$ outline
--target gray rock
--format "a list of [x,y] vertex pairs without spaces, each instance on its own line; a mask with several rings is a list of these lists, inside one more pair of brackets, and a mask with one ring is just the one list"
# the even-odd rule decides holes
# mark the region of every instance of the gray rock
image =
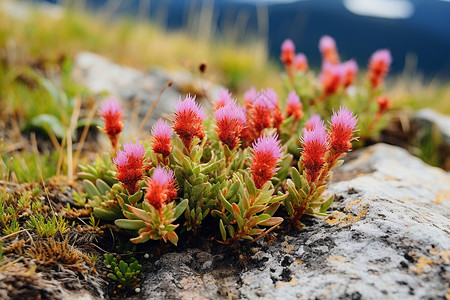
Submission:
[[330,210],[331,216],[325,219],[312,219],[303,231],[278,235],[274,242],[258,242],[252,250],[253,255],[244,267],[238,265],[238,260],[228,254],[197,249],[181,250],[176,253],[167,253],[154,263],[142,283],[140,298],[155,299],[225,299],[231,297],[235,299],[444,299],[450,297],[450,239],[450,175],[440,169],[428,166],[402,149],[384,144],[379,144],[351,154],[356,159],[350,160],[336,171],[327,192],[336,194],[337,198]]
[[[190,73],[181,71],[169,73],[159,68],[155,68],[146,73],[127,67],[116,64],[101,56],[90,52],[82,52],[75,57],[74,64],[73,76],[76,81],[84,85],[95,93],[100,93],[105,92],[123,102],[128,111],[127,115],[131,125],[137,127],[145,116],[157,98],[160,92],[171,79],[173,82],[172,86],[163,93],[160,100],[147,123],[145,128],[150,129],[152,125],[158,119],[173,112],[180,95],[187,93],[199,95],[203,106],[207,109],[211,108],[210,102],[217,97],[219,91],[222,87],[199,77],[194,76]],[[203,98],[211,100],[211,101],[203,101]]]
[[[116,64],[105,58],[96,54],[87,52],[83,52],[75,56],[73,76],[76,81],[86,86],[92,91],[96,93],[106,92],[110,95],[118,99],[123,101],[128,111],[127,115],[132,125],[139,126],[136,113],[141,121],[158,96],[160,92],[171,79],[168,74],[158,68],[147,73],[141,72],[134,69]],[[172,113],[180,94],[180,89],[175,85],[173,85],[165,91],[145,127],[150,130],[152,124],[163,115]]]
[[415,114],[412,119],[413,131],[414,138],[413,142],[421,155],[427,162],[440,166],[446,170],[450,170],[450,116],[441,114],[431,109],[422,109]]
[[443,138],[444,143],[448,146],[450,146],[450,116],[441,114],[431,109],[423,109],[417,112],[414,117],[414,122],[422,128],[428,128],[433,126],[437,127]]

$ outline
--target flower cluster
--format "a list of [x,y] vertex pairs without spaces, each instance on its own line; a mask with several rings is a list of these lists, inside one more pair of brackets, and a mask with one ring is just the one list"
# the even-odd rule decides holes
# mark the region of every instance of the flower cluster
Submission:
[[[286,215],[295,227],[302,228],[301,218],[304,214],[324,216],[333,199],[323,195],[332,170],[341,163],[340,159],[351,149],[355,136],[357,120],[352,111],[344,107],[333,113],[328,128],[321,118],[330,119],[322,110],[314,111],[308,96],[301,96],[301,89],[292,89],[280,99],[272,89],[258,90],[252,88],[243,97],[241,106],[228,90],[221,90],[213,107],[213,114],[207,121],[201,104],[193,97],[180,98],[169,121],[159,119],[151,129],[151,139],[142,143],[138,141],[125,143],[112,160],[116,169],[109,170],[113,180],[104,182],[94,167],[91,174],[84,173],[86,190],[92,199],[89,203],[97,217],[113,221],[118,226],[133,233],[132,243],[141,243],[151,240],[169,241],[177,246],[178,241],[177,228],[186,232],[199,230],[206,218],[209,225],[216,219],[222,244],[234,243],[244,239],[257,240],[276,228]],[[353,85],[357,68],[355,61],[340,63],[335,44],[326,39],[320,44],[325,58],[323,86],[327,86],[325,94],[339,93],[342,87]],[[288,42],[283,47],[282,60],[296,72],[295,62],[297,56],[293,44]],[[384,98],[378,98],[379,111],[384,111],[390,103]],[[110,114],[122,115],[120,109],[108,103]],[[279,207],[286,212],[277,215]]]
[[[381,86],[389,70],[392,60],[390,52],[386,49],[375,51],[369,59],[366,82],[358,87],[358,81],[363,80],[363,76],[358,76],[358,63],[353,59],[341,62],[335,40],[329,36],[323,36],[319,42],[319,49],[322,56],[322,66],[319,74],[316,78],[313,72],[305,67],[306,71],[295,68],[290,65],[287,57],[291,57],[296,48],[292,40],[287,40],[282,44],[281,55],[281,60],[284,65],[288,80],[286,84],[289,90],[295,90],[302,100],[303,106],[311,112],[305,115],[318,114],[329,117],[333,112],[333,108],[339,106],[349,107],[361,117],[364,121],[359,128],[361,137],[359,141],[360,145],[378,134],[386,122],[382,122],[384,116],[390,107],[390,102],[386,96],[382,94]],[[307,61],[305,56],[301,61]],[[287,108],[291,109],[288,104]]]
[[300,53],[296,54],[295,51],[295,46],[292,40],[288,39],[283,42],[281,49],[281,54],[280,59],[284,65],[288,74],[291,79],[293,79],[294,73],[298,71],[305,72],[307,71],[309,67],[306,55],[304,53]]

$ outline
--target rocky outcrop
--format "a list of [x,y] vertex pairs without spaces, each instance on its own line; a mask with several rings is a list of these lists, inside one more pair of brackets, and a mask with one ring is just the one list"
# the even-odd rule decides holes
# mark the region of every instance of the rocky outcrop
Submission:
[[412,123],[414,128],[414,143],[420,150],[423,156],[432,161],[432,162],[441,166],[446,170],[450,170],[450,116],[441,114],[431,109],[422,109],[416,113],[412,119]]
[[449,284],[450,280],[450,175],[440,169],[428,166],[402,149],[384,144],[379,144],[352,154],[353,158],[337,170],[327,192],[336,194],[336,200],[330,210],[331,216],[325,219],[312,219],[303,231],[279,234],[274,241],[259,242],[250,250],[251,258],[240,266],[240,260],[215,250],[190,249],[164,255],[152,265],[143,282],[139,298],[194,299],[299,299],[444,299],[450,296]]
[[[213,99],[217,96],[218,91],[221,87],[203,79],[197,78],[191,74],[186,72],[179,72],[169,73],[159,68],[155,68],[148,72],[143,72],[124,66],[116,64],[102,56],[88,52],[82,52],[77,55],[74,60],[74,65],[73,76],[76,81],[85,86],[95,93],[101,93],[105,92],[120,101],[126,106],[128,112],[128,117],[132,125],[139,126],[136,115],[141,121],[149,110],[163,88],[172,80],[173,85],[165,90],[151,115],[150,119],[146,124],[146,128],[150,129],[152,124],[162,117],[173,112],[180,95],[187,93],[203,96],[206,98]],[[204,100],[202,104],[208,106],[208,102]]]

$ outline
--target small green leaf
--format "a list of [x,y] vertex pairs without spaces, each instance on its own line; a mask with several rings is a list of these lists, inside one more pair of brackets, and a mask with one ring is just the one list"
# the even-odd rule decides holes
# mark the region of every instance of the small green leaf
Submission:
[[94,196],[99,196],[97,197],[101,198],[101,195],[97,188],[92,182],[88,180],[84,180],[83,183],[85,190],[88,194],[91,200],[92,198],[93,200]]
[[99,207],[95,207],[93,210],[94,215],[98,218],[106,220],[114,220],[121,217],[121,216],[116,213],[106,209]]
[[208,174],[220,168],[221,164],[223,163],[224,159],[222,159],[218,161],[213,163],[208,164],[206,167],[202,168],[201,172],[204,174]]
[[231,238],[235,237],[235,231],[233,226],[232,225],[228,225],[227,227],[229,234]]
[[279,217],[271,217],[271,218],[264,221],[258,223],[259,225],[264,226],[277,226],[283,222],[283,218]]
[[219,194],[221,202],[221,203],[229,213],[233,214],[233,209],[231,204],[226,200],[221,191],[220,190]]
[[128,201],[131,205],[135,206],[136,202],[140,200],[141,199],[143,195],[143,192],[144,191],[140,190],[139,191],[132,195],[128,197]]
[[334,200],[334,195],[331,195],[321,206],[319,212],[321,213],[325,213],[332,204]]
[[291,168],[292,179],[295,185],[295,188],[298,190],[302,188],[302,182],[300,174],[296,168],[294,167]]
[[32,127],[42,129],[47,132],[53,132],[53,133],[56,137],[61,139],[65,136],[66,128],[61,121],[56,116],[48,114],[41,114],[37,116],[33,118],[32,118],[29,124]]
[[131,230],[138,230],[146,226],[145,222],[141,220],[134,220],[122,219],[118,219],[114,221],[115,225],[121,228]]
[[264,214],[269,214],[267,215],[273,216],[279,207],[280,206],[280,202],[274,202],[276,203],[272,203],[264,212]]
[[285,206],[285,208],[289,216],[292,216],[294,213],[294,211],[290,200],[288,199],[290,198],[288,198],[284,200]]
[[103,195],[107,194],[105,193],[111,190],[111,187],[106,183],[102,180],[101,179],[97,179],[96,182],[96,186],[99,192]]
[[245,185],[249,194],[252,195],[252,196],[257,194],[257,190],[254,182],[246,172],[245,175]]
[[183,213],[186,209],[188,205],[189,201],[186,199],[185,199],[181,201],[175,208],[174,218],[176,219],[183,214]]
[[116,275],[113,274],[113,273],[109,273],[108,272],[107,277],[114,281],[119,281],[119,280]]
[[271,218],[271,216],[267,214],[262,214],[258,216],[258,224],[260,224],[262,222]]
[[219,222],[219,226],[221,234],[222,240],[225,241],[226,239],[226,232],[222,219],[220,219]]

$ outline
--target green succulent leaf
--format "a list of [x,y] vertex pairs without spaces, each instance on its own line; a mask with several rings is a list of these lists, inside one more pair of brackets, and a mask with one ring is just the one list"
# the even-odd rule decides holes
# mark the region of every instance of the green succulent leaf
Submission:
[[225,227],[221,218],[219,221],[219,226],[221,234],[222,240],[225,241],[226,241],[226,232]]
[[181,201],[175,208],[174,218],[176,219],[181,216],[186,209],[188,205],[189,201],[186,199],[185,199]]
[[331,195],[321,206],[319,212],[321,213],[325,213],[332,204],[334,200],[334,195]]
[[83,183],[83,185],[91,200],[92,198],[93,200],[94,196],[98,196],[100,199],[101,197],[102,196],[97,188],[92,182],[88,180],[84,180]]
[[145,222],[141,220],[136,220],[122,219],[118,219],[114,221],[115,225],[121,228],[131,230],[138,230],[146,226]]

